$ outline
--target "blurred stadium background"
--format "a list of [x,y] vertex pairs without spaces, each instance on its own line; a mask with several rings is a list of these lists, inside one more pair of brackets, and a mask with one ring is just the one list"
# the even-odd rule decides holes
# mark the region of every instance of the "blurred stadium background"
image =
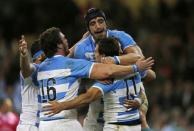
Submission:
[[[17,41],[23,33],[29,42],[35,39],[37,39],[40,33],[47,28],[53,26],[60,27],[67,37],[69,41],[70,47],[78,41],[86,30],[83,18],[84,13],[91,7],[101,8],[107,15],[109,27],[113,29],[123,30],[131,35],[142,49],[145,56],[153,56],[156,62],[154,69],[157,74],[157,79],[150,83],[145,83],[145,87],[149,102],[149,110],[147,115],[149,124],[153,130],[160,131],[185,131],[194,130],[194,79],[193,75],[194,71],[194,58],[192,58],[194,53],[194,0],[57,0],[53,1],[43,0],[1,0],[0,3],[0,114],[2,114],[2,109],[4,105],[2,102],[6,98],[10,98],[13,103],[13,112],[19,113],[21,110],[20,98],[18,94],[20,93],[19,72],[19,56],[17,48]],[[6,107],[6,110],[11,110],[10,107]]]

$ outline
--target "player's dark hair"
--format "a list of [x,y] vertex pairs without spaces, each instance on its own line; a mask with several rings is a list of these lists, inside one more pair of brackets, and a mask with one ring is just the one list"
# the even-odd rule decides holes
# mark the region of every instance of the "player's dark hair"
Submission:
[[106,56],[119,56],[119,48],[120,50],[119,41],[115,38],[104,38],[100,40],[96,43],[100,46],[99,47],[98,50],[100,55],[104,54]]
[[54,56],[54,55],[57,51],[58,46],[57,45],[61,43],[62,43],[62,41],[60,37],[60,34],[61,30],[59,28],[53,27],[51,28],[50,28],[43,32],[40,36],[40,43],[41,47],[45,54],[47,58]]
[[33,57],[35,53],[36,53],[41,50],[41,46],[39,42],[39,40],[35,40],[31,45],[31,56]]
[[87,12],[85,16],[84,17],[84,18],[87,28],[89,28],[89,22],[93,19],[97,17],[103,17],[106,22],[106,17],[104,12],[102,10],[95,8],[90,8]]

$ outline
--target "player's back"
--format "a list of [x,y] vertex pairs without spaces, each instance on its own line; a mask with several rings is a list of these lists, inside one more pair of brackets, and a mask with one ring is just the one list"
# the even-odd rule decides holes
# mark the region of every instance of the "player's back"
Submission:
[[42,110],[42,107],[48,104],[48,101],[51,101],[56,100],[60,102],[70,100],[76,97],[77,95],[78,90],[79,86],[79,78],[82,77],[89,77],[90,69],[92,67],[92,63],[87,61],[81,60],[76,60],[59,55],[47,59],[43,62],[40,65],[38,72],[38,77],[37,77],[39,84],[39,90],[38,101],[40,104],[40,120],[47,121],[51,120],[64,119],[75,119],[77,118],[77,114],[75,109],[69,110],[65,110],[53,116],[49,117],[43,114],[47,112],[46,110]]
[[99,83],[95,84],[94,87],[98,88],[102,91],[103,89],[104,97],[103,95],[104,105],[104,118],[106,123],[121,123],[125,122],[130,123],[140,123],[140,119],[139,112],[137,108],[132,108],[129,110],[126,109],[123,105],[124,100],[127,98],[127,93],[129,98],[129,99],[133,99],[131,95],[129,94],[133,94],[138,96],[143,85],[141,81],[141,77],[138,75],[134,78],[135,86],[131,79],[125,80],[115,80],[113,84],[107,85]]

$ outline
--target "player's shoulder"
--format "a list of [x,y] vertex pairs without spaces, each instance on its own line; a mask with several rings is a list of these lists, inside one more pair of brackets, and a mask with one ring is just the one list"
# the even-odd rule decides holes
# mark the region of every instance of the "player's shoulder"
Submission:
[[113,30],[108,30],[108,35],[111,37],[118,37],[127,36],[131,37],[132,36],[124,31],[119,30],[115,29]]
[[115,29],[112,29],[114,30],[108,30],[108,33],[113,35],[124,34],[128,34],[124,31],[119,30]]
[[85,38],[81,40],[77,43],[76,47],[84,47],[89,45],[91,41],[91,35],[90,35]]

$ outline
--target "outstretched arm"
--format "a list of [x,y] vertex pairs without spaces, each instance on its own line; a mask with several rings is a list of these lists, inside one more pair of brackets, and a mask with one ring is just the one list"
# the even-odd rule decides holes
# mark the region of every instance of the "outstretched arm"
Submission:
[[27,43],[23,35],[22,36],[22,37],[20,41],[19,42],[20,59],[20,64],[21,72],[24,78],[28,77],[29,76],[30,76],[34,69],[32,65],[30,64],[29,55],[27,47]]
[[136,65],[132,65],[126,66],[110,64],[100,64],[102,63],[94,64],[94,65],[91,72],[90,78],[93,79],[100,79],[98,80],[109,78],[118,78],[128,76],[130,74],[131,74],[135,73],[139,71],[143,71],[151,68],[151,67],[154,63],[154,61],[151,57],[145,60],[137,61]]
[[62,110],[66,110],[75,108],[83,106],[90,103],[90,102],[94,101],[102,96],[102,94],[100,90],[96,88],[89,88],[86,93],[80,95],[72,100],[68,101],[61,102],[53,101],[49,101],[50,105],[42,107],[44,108],[42,109],[51,110],[48,112],[44,114],[46,115],[53,115],[58,113],[62,111]]
[[142,57],[141,56],[135,53],[127,53],[129,54],[119,55],[121,56],[108,57],[104,57],[101,59],[101,63],[111,64],[115,64],[126,65],[135,64],[137,61],[138,60]]

